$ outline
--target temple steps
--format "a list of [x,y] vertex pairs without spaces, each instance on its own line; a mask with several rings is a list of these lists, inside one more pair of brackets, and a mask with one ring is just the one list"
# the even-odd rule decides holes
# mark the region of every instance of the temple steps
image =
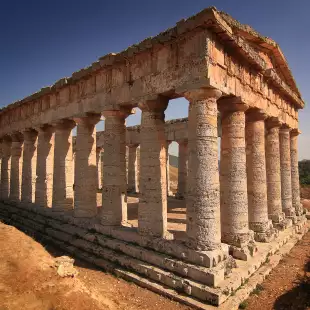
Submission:
[[103,234],[93,229],[88,229],[86,224],[84,228],[58,219],[61,218],[50,210],[46,210],[24,207],[18,205],[0,204],[0,218],[5,222],[34,235],[40,240],[52,243],[64,250],[101,268],[156,292],[200,309],[213,309],[212,305],[217,306],[226,303],[227,298],[234,295],[246,282],[248,278],[266,263],[267,259],[290,240],[294,239],[296,232],[301,237],[307,228],[303,223],[281,233],[278,239],[269,244],[259,244],[257,254],[248,261],[237,261],[237,267],[229,274],[224,276],[225,272],[229,271],[229,266],[226,265],[227,260],[220,262],[214,267],[210,268],[194,265],[176,258],[136,244],[111,237]]

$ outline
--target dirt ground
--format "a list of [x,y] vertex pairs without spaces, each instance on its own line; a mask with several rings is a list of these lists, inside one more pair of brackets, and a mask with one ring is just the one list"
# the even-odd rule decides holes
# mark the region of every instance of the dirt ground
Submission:
[[63,254],[50,247],[45,248],[28,236],[11,226],[0,223],[0,310],[90,310],[125,310],[146,309],[155,310],[159,309],[166,310],[184,310],[189,308],[144,289],[108,274],[80,261],[76,261],[75,265],[79,273],[76,278],[62,278],[57,275],[53,255],[58,256]]

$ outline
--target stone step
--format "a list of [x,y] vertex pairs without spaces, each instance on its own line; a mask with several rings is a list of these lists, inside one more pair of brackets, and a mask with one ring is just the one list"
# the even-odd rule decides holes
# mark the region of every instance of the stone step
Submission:
[[92,263],[98,265],[98,259],[102,259],[106,262],[103,267],[102,261],[100,267],[101,267],[109,271],[113,270],[115,266],[119,266],[140,277],[148,279],[155,282],[159,285],[165,286],[178,292],[208,303],[215,305],[218,305],[227,299],[227,295],[223,294],[220,289],[215,289],[189,279],[180,277],[173,273],[159,268],[131,257],[110,249],[104,248],[98,244],[93,243],[77,237],[74,238],[69,234],[50,228],[45,228],[43,230],[41,225],[35,226],[33,221],[29,219],[25,219],[16,214],[12,214],[11,220],[17,227],[35,234],[42,239],[53,243],[65,250],[77,256],[81,257],[82,253],[86,253],[83,255],[92,255],[97,259],[93,259]]
[[[163,269],[174,273],[179,276],[188,278],[211,287],[216,287],[224,280],[225,266],[225,262],[220,262],[215,268],[208,268],[187,263],[172,257],[152,250],[146,249],[137,245],[116,239],[94,232],[91,233],[86,230],[74,225],[63,223],[54,219],[44,217],[38,214],[33,214],[26,210],[17,210],[14,216],[20,217],[26,224],[28,221],[28,226],[35,226],[43,232],[46,224],[59,231],[58,234],[62,234],[62,239],[69,242],[71,238],[69,235],[77,236],[83,239],[121,253],[151,264]],[[13,211],[15,207],[11,207],[11,212]]]

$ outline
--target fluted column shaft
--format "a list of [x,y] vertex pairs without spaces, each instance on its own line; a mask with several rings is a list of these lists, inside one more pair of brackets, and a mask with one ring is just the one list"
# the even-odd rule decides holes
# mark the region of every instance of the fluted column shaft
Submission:
[[127,188],[126,165],[126,132],[125,119],[130,113],[130,111],[121,110],[119,111],[104,111],[105,121],[104,144],[104,185],[102,195],[102,212],[101,223],[104,225],[120,225],[127,222],[127,205],[126,196]]
[[271,221],[268,218],[267,193],[266,167],[265,150],[265,124],[266,114],[261,110],[255,108],[253,109],[249,109],[246,114],[246,125],[245,129],[246,137],[246,155],[247,177],[248,202],[249,214],[249,228],[255,232],[254,236],[256,241],[265,242],[269,242],[273,234],[273,229]]
[[292,193],[291,170],[291,166],[290,143],[290,131],[292,130],[285,125],[283,125],[280,130],[279,134],[280,140],[280,155],[281,177],[281,191],[282,205],[282,209],[286,216],[293,219],[295,218],[295,211],[292,206]]
[[22,134],[18,133],[14,133],[12,136],[11,157],[11,167],[10,190],[10,199],[14,202],[20,202],[21,198],[21,193],[22,171],[22,165],[23,143],[23,138]]
[[1,172],[1,200],[6,200],[9,198],[10,188],[11,165],[11,148],[12,142],[10,138],[6,137],[2,142],[2,151]]
[[221,201],[222,242],[241,248],[248,243],[251,238],[248,221],[249,221],[248,210],[247,183],[246,162],[245,139],[245,112],[248,107],[236,98],[231,99],[226,99],[220,103],[219,107],[221,112],[222,120],[221,158],[220,163]]
[[137,193],[139,190],[138,169],[137,164],[137,153],[138,145],[129,145],[128,164],[128,191],[130,192]]
[[269,218],[276,224],[282,222],[285,216],[282,210],[281,189],[281,181],[280,158],[279,129],[281,125],[278,119],[274,118],[269,118],[266,122],[266,165],[267,187],[268,210]]
[[52,208],[53,179],[54,167],[54,157],[55,127],[47,125],[38,129],[38,138],[37,155],[37,159],[36,176],[37,174],[36,182],[35,199],[35,203],[40,206],[45,207]]
[[167,162],[167,144],[165,136],[165,116],[164,112],[168,103],[168,99],[163,97],[159,97],[142,103],[139,106],[142,111],[140,138],[140,197],[138,211],[138,229],[140,234],[166,238],[169,234],[167,232],[167,172],[166,168]]
[[187,182],[188,170],[188,144],[187,140],[181,140],[183,141],[178,141],[179,147],[179,152],[178,173],[178,183],[177,196],[180,198],[184,198],[186,195]]
[[220,205],[220,191],[218,165],[218,141],[217,118],[218,111],[217,106],[217,100],[221,95],[220,91],[213,89],[199,89],[197,90],[185,93],[185,97],[190,101],[188,121],[188,176],[186,204],[188,247],[198,250],[210,250],[219,249],[221,242]]
[[291,167],[291,171],[292,193],[292,205],[295,210],[297,216],[299,216],[303,214],[303,209],[302,205],[300,201],[300,184],[299,179],[298,158],[298,137],[299,133],[298,129],[295,129],[291,131],[290,138],[290,145]]
[[73,209],[73,166],[72,139],[72,130],[75,126],[75,122],[68,120],[64,120],[56,124],[55,138],[54,159],[53,189],[53,198],[52,205],[53,211],[64,211]]
[[22,173],[22,182],[21,197],[21,201],[26,204],[35,202],[36,175],[37,155],[37,146],[38,132],[32,129],[28,129],[23,132],[24,140],[23,156]]
[[81,218],[89,218],[94,217],[97,213],[97,201],[96,197],[97,193],[97,181],[96,152],[96,130],[95,125],[100,121],[100,115],[96,114],[78,118],[75,119],[77,126],[76,146],[74,171],[74,216]]

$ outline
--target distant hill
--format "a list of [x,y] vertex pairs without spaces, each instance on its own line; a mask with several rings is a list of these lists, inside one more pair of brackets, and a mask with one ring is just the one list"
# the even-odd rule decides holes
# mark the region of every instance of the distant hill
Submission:
[[178,168],[178,157],[173,155],[169,154],[169,161],[170,165],[176,168]]
[[299,170],[300,184],[305,185],[310,185],[310,160],[301,160],[303,161],[299,161],[298,166],[299,166]]

